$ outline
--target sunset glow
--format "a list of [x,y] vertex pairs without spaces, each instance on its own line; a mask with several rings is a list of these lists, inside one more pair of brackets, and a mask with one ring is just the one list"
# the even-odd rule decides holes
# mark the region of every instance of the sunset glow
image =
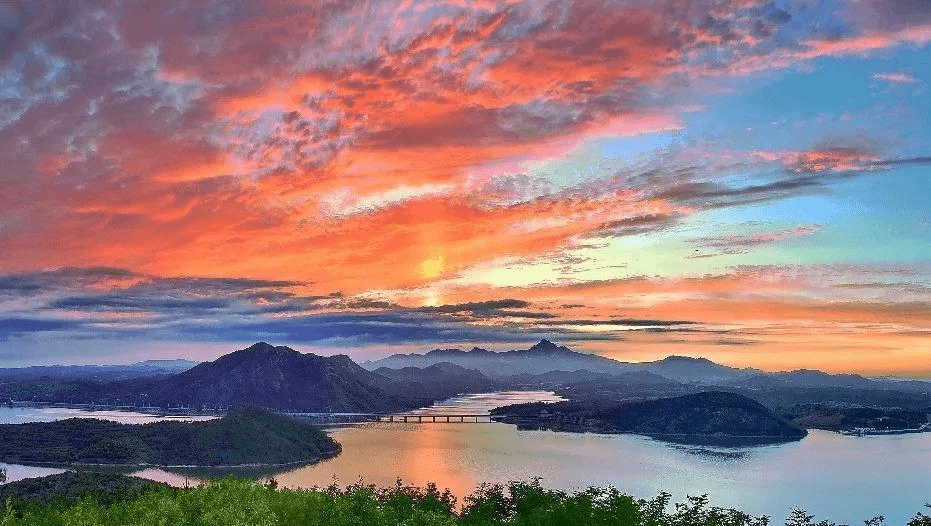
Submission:
[[676,353],[769,370],[809,368],[874,375],[931,376],[931,4],[920,0],[833,0],[810,4],[756,0],[701,0],[693,2],[512,0],[459,2],[247,0],[231,2],[26,2],[0,4],[0,366],[58,363],[105,363],[178,356],[202,361],[259,340],[324,354],[347,353],[356,361],[441,347],[521,349],[542,338],[623,361],[652,360]]

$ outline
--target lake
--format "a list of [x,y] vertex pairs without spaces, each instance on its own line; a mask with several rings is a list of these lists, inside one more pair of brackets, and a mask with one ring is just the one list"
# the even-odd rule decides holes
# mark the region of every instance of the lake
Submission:
[[126,424],[141,424],[159,421],[171,420],[182,421],[202,421],[217,418],[212,416],[168,415],[154,415],[142,413],[123,411],[95,411],[66,408],[45,407],[37,408],[0,406],[0,424],[12,424],[32,422],[47,422],[73,418],[94,418],[114,421]]
[[[569,434],[544,431],[519,431],[514,426],[496,423],[442,423],[432,424],[372,423],[329,431],[344,448],[339,457],[274,475],[281,486],[294,488],[330,485],[335,475],[342,486],[364,477],[365,483],[393,484],[397,477],[420,486],[430,481],[451,489],[461,499],[482,482],[501,483],[540,476],[545,486],[562,489],[579,489],[592,485],[611,485],[637,498],[651,498],[663,489],[673,494],[673,501],[683,501],[687,495],[709,494],[712,505],[737,508],[755,515],[768,514],[775,524],[782,524],[792,507],[802,507],[822,519],[854,525],[876,515],[884,515],[888,525],[905,524],[931,497],[931,434],[852,437],[817,430],[801,441],[772,446],[737,448],[705,448],[674,445],[632,435]],[[418,413],[482,413],[498,405],[533,400],[558,400],[552,393],[533,392],[460,396]],[[137,474],[178,484],[192,479],[150,468]],[[22,466],[10,471],[10,479],[20,478]]]

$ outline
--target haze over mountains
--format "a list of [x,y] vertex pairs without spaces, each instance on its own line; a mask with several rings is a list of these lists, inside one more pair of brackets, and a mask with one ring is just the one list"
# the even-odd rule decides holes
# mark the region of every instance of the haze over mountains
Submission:
[[[599,356],[577,352],[544,339],[529,349],[497,352],[476,348],[469,351],[454,349],[435,350],[424,354],[395,355],[360,366],[344,355],[324,357],[262,342],[186,369],[190,362],[161,362],[154,364],[136,364],[132,370],[100,368],[112,376],[78,376],[82,371],[93,371],[93,366],[10,370],[0,384],[0,399],[166,407],[222,408],[251,403],[277,410],[305,412],[381,412],[411,409],[457,394],[528,388],[554,389],[571,398],[637,398],[676,395],[721,387],[748,395],[769,406],[788,406],[826,401],[919,409],[931,405],[929,382],[874,380],[855,375],[831,375],[814,370],[774,373],[723,366],[701,358],[674,356],[652,362],[626,363]],[[186,370],[167,372],[172,367]],[[139,372],[154,371],[149,376]]]
[[0,368],[0,379],[16,379],[20,380],[33,379],[44,377],[62,379],[113,380],[175,374],[189,369],[200,363],[182,359],[170,360],[149,360],[126,365],[68,365],[33,366],[20,368]]
[[597,355],[578,352],[544,339],[528,349],[497,352],[475,347],[468,351],[457,349],[436,349],[423,354],[396,354],[379,360],[362,362],[362,367],[376,371],[380,368],[426,367],[445,362],[476,370],[491,378],[502,380],[514,377],[564,379],[574,377],[579,380],[623,375],[632,380],[638,379],[654,383],[665,381],[703,385],[745,385],[749,387],[827,387],[910,389],[929,389],[931,382],[911,381],[876,380],[853,374],[830,374],[813,370],[801,370],[771,373],[752,368],[736,368],[718,364],[707,359],[673,355],[653,362],[623,362]]
[[559,346],[545,339],[528,349],[502,352],[495,352],[476,347],[468,351],[457,349],[439,349],[430,351],[425,354],[396,354],[380,360],[369,362],[363,362],[362,366],[371,370],[381,367],[395,368],[414,367],[421,368],[444,362],[451,363],[467,368],[477,370],[489,377],[505,377],[522,374],[540,374],[556,370],[568,371],[587,370],[594,372],[609,373],[624,372],[624,364],[608,358],[576,352],[564,346]]
[[540,375],[557,371],[571,372],[580,371],[611,375],[641,373],[651,373],[676,382],[710,384],[728,383],[766,374],[756,369],[739,369],[720,365],[703,358],[672,356],[657,361],[636,363],[622,362],[597,355],[578,352],[544,339],[528,349],[497,352],[475,347],[468,351],[457,349],[436,349],[423,354],[396,354],[380,360],[363,362],[362,366],[370,370],[381,368],[424,367],[445,362],[477,370],[492,378],[506,378],[519,375]]

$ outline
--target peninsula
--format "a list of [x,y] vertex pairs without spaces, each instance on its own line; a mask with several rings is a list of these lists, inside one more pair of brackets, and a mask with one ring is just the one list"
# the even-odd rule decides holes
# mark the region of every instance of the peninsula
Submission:
[[341,446],[315,426],[257,408],[243,407],[219,419],[200,422],[165,421],[139,425],[123,424],[104,420],[75,418],[51,422],[0,425],[0,461],[23,464],[43,463],[73,465],[78,464],[184,466],[279,465],[315,461],[338,453]]

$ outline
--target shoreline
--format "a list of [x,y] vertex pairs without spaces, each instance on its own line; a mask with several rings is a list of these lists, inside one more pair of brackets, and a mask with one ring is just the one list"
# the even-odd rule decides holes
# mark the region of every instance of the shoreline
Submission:
[[138,469],[147,469],[151,468],[164,469],[236,469],[259,468],[274,468],[313,464],[336,457],[342,452],[342,446],[334,450],[326,452],[313,459],[307,459],[282,463],[252,463],[228,465],[167,465],[144,463],[118,464],[100,463],[86,463],[24,462],[17,461],[11,462],[1,459],[1,463],[31,467],[41,467],[79,470],[83,468]]

